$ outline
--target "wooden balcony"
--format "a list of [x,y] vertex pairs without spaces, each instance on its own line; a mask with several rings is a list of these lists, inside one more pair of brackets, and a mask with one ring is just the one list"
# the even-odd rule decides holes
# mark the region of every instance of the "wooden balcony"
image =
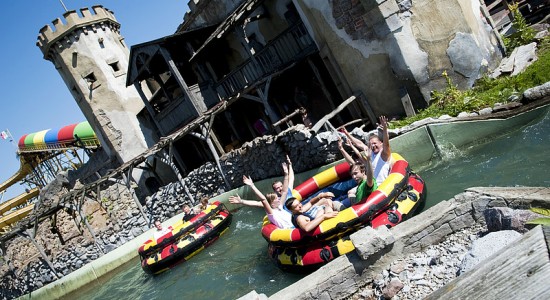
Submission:
[[237,94],[245,88],[253,85],[264,78],[317,51],[316,45],[308,33],[304,24],[299,22],[286,30],[277,37],[266,44],[264,48],[259,51],[225,76],[215,86],[217,92],[222,99],[226,99]]

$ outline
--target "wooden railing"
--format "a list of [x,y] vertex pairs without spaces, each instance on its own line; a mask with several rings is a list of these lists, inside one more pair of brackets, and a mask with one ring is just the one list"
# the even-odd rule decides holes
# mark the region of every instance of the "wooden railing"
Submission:
[[264,48],[259,51],[225,76],[216,85],[216,90],[221,99],[226,99],[237,94],[246,87],[250,86],[270,74],[272,74],[316,51],[316,46],[306,29],[303,23],[300,22],[290,27],[274,39],[267,43]]

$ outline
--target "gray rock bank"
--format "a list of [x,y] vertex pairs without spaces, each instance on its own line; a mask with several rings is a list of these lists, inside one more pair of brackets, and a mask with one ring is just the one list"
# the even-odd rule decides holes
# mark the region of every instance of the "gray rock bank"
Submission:
[[[543,187],[523,188],[480,188],[471,188],[447,201],[442,202],[420,214],[402,223],[391,229],[381,228],[374,230],[368,227],[351,235],[356,251],[340,257],[303,279],[269,297],[251,292],[239,299],[348,299],[351,294],[353,299],[366,299],[383,295],[404,299],[416,299],[427,295],[434,290],[434,280],[425,278],[429,266],[437,266],[435,273],[430,271],[434,278],[443,279],[444,284],[453,279],[461,264],[469,245],[481,235],[480,230],[485,231],[485,211],[496,207],[525,210],[532,206],[550,208],[550,188]],[[410,294],[412,290],[412,281],[415,286],[427,287],[425,293]],[[422,267],[409,272],[409,264]],[[529,290],[529,281],[520,284]],[[550,295],[550,287],[546,287],[546,295]],[[498,285],[486,288],[499,289]],[[421,253],[413,255],[405,260],[406,255]],[[459,242],[468,239],[467,243]]]

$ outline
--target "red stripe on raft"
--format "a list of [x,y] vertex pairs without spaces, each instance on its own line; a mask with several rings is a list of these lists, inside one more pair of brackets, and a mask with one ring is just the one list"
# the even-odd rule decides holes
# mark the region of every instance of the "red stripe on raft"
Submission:
[[321,256],[321,251],[322,253],[324,249],[326,251],[325,252],[329,254],[328,261],[334,260],[334,256],[330,250],[330,246],[327,245],[321,248],[312,250],[313,248],[314,247],[309,248],[303,256],[302,259],[302,263],[304,266],[309,265],[323,264],[327,262]]
[[356,212],[358,216],[361,216],[368,212],[370,208],[371,208],[375,205],[384,202],[387,198],[388,196],[383,193],[379,190],[374,190],[369,197],[365,199],[365,202],[361,204],[357,204],[351,207],[356,211]]
[[274,225],[270,223],[265,225],[261,228],[262,236],[267,237],[269,237],[274,230],[278,228]]
[[312,177],[305,181],[297,187],[295,189],[302,198],[302,200],[304,199],[306,195],[310,195],[317,191],[318,189],[318,185],[314,178]]
[[400,160],[396,161],[391,170],[392,173],[398,173],[404,175],[406,175],[407,172],[408,162],[404,160]]
[[334,167],[338,176],[339,179],[350,177],[350,167],[349,163],[345,162],[337,165]]
[[409,183],[413,188],[415,190],[422,193],[424,184],[422,180],[421,180],[415,175],[411,175],[410,178]]

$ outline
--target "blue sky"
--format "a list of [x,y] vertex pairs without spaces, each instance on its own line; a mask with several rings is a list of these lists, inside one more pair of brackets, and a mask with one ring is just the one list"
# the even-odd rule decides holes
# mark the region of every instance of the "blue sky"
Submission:
[[[58,128],[75,123],[85,121],[84,117],[60,76],[51,62],[44,60],[40,49],[35,45],[40,28],[61,16],[65,11],[61,2],[70,10],[78,10],[84,7],[90,8],[94,5],[101,5],[113,11],[121,27],[120,31],[129,47],[174,33],[187,10],[188,0],[164,0],[160,1],[142,0],[95,0],[91,1],[79,0],[37,0],[32,1],[8,0],[2,2],[3,6],[0,14],[2,46],[0,48],[0,63],[4,72],[0,72],[1,101],[2,111],[0,119],[0,132],[9,129],[16,142],[25,134],[53,128]],[[0,183],[12,176],[19,168],[19,162],[16,158],[16,148],[6,140],[0,139]],[[4,201],[22,192],[24,188],[17,184],[8,189],[4,197]]]

